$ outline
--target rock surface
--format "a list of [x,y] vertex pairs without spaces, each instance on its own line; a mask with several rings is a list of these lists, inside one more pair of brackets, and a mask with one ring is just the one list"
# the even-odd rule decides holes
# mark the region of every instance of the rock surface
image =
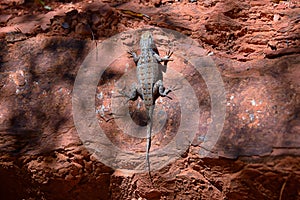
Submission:
[[[262,199],[275,200],[300,199],[300,117],[300,48],[300,3],[294,0],[286,1],[225,1],[221,0],[183,1],[87,1],[44,1],[52,10],[47,10],[36,2],[17,0],[6,0],[0,2],[0,79],[0,199],[182,199]],[[201,54],[210,55],[222,77],[226,91],[226,116],[224,126],[216,145],[203,157],[199,153],[203,148],[202,144],[207,138],[206,132],[213,121],[210,93],[204,80],[191,64],[174,52],[174,61],[167,66],[181,73],[193,88],[199,103],[201,113],[197,134],[186,152],[181,154],[179,158],[159,170],[153,172],[153,184],[150,180],[147,173],[139,173],[133,174],[113,169],[96,159],[94,152],[89,151],[78,135],[73,119],[72,98],[74,83],[81,64],[95,46],[93,39],[102,41],[118,33],[132,29],[142,28],[149,25],[175,30],[195,40],[205,49]],[[116,146],[129,151],[144,151],[146,141],[128,136],[120,130],[112,120],[107,122],[101,116],[102,112],[109,111],[114,81],[118,80],[128,69],[134,69],[134,64],[124,51],[118,59],[113,60],[98,85],[95,95],[95,104],[99,125]],[[165,146],[176,135],[181,112],[176,97],[172,100],[164,99],[157,106],[166,107],[166,113],[174,119],[166,121],[166,127],[153,138],[152,150]],[[142,118],[142,112],[134,112],[139,103],[130,103],[130,111],[136,119]]]

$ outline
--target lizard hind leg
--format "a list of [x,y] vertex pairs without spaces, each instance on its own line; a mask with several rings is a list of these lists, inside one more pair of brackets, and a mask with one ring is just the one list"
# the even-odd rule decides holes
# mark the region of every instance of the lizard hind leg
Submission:
[[163,85],[163,84],[162,80],[158,80],[154,85],[153,92],[156,93],[158,92],[159,96],[171,98],[171,97],[168,96],[168,92],[169,93],[173,90],[169,89],[166,89]]
[[126,100],[125,104],[130,100],[136,100],[138,98],[139,94],[140,94],[139,89],[136,83],[133,83],[129,92],[126,92],[126,86],[122,89],[117,92],[120,94],[113,97],[125,97],[127,98],[127,102]]
[[139,56],[131,49],[127,51],[128,55],[129,53],[131,57],[133,57],[134,62],[137,63],[140,58],[140,56]]
[[[126,91],[126,86],[119,90],[118,91],[119,94],[113,96],[113,98],[124,97],[126,98],[126,101],[121,103],[124,105],[128,103],[128,101],[132,100],[136,100],[138,98],[139,94],[137,84],[133,83],[129,92]],[[117,112],[117,113],[112,112],[107,114],[101,113],[100,117],[106,121],[107,122],[113,119],[125,117],[127,115],[125,112],[125,114]]]

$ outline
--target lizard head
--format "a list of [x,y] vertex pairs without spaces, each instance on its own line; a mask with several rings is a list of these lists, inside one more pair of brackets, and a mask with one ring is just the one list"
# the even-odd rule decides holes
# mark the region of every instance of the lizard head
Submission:
[[141,37],[140,44],[141,49],[154,49],[155,47],[155,46],[152,34],[150,33],[152,32],[147,31],[143,33]]

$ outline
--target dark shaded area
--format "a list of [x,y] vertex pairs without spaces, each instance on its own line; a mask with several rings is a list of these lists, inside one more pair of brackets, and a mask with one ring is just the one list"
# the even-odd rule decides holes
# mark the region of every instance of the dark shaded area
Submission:
[[[4,47],[0,54],[1,58],[2,84],[0,97],[2,104],[9,105],[2,113],[6,119],[1,125],[0,136],[1,143],[0,150],[0,156],[9,155],[8,159],[5,157],[0,158],[2,163],[12,163],[6,169],[4,164],[0,169],[0,182],[1,180],[0,195],[0,199],[62,199],[68,195],[72,194],[80,198],[85,198],[80,191],[83,188],[92,193],[93,189],[103,190],[107,191],[108,189],[111,170],[107,169],[107,175],[103,175],[103,179],[91,181],[90,178],[87,182],[77,183],[82,179],[78,177],[70,181],[61,177],[55,180],[55,176],[48,174],[47,183],[40,183],[39,180],[44,178],[34,178],[32,173],[28,171],[31,162],[43,163],[45,158],[50,164],[59,160],[57,147],[61,137],[74,126],[71,113],[71,94],[77,71],[88,50],[88,45],[86,41],[67,39],[63,40],[56,38],[46,38],[37,42],[33,40],[22,41],[11,46],[5,46],[5,43],[1,43]],[[108,199],[108,193],[95,193],[95,195],[91,195],[89,199]],[[62,161],[68,163],[75,158],[70,155],[71,159]],[[23,160],[25,155],[29,155],[30,159]],[[91,162],[87,153],[87,162]],[[73,140],[77,138],[75,131]],[[72,172],[72,167],[68,171]],[[97,187],[93,186],[98,183]],[[55,165],[59,166],[59,162]],[[102,169],[106,167],[100,166]],[[107,188],[103,188],[106,184]]]
[[31,197],[42,199],[42,195],[39,190],[32,182],[32,180],[28,173],[24,173],[19,169],[14,169],[10,167],[8,168],[2,168],[1,166],[0,171],[0,180],[2,184],[1,183],[0,192],[0,199],[14,200],[19,199],[27,199]]
[[[8,96],[3,91],[0,97],[1,101],[5,101],[13,107],[7,111],[10,112],[9,119],[5,127],[1,127],[4,135],[7,131],[7,137],[13,136],[14,146],[15,150],[10,150],[14,155],[17,153],[24,153],[30,149],[38,148],[44,140],[43,135],[57,132],[72,122],[71,113],[61,109],[64,105],[70,107],[70,100],[59,96],[55,97],[55,93],[59,94],[65,88],[71,92],[78,67],[83,59],[86,51],[86,42],[77,40],[60,40],[53,38],[47,39],[41,42],[41,47],[34,45],[29,45],[34,41],[18,43],[14,48],[14,53],[5,56],[5,51],[0,53],[6,62],[3,62],[1,69],[8,73],[16,70],[21,70],[24,76],[20,75],[27,82],[23,85],[13,85],[8,82],[9,78],[8,74],[5,77],[6,86],[19,93],[12,96]],[[14,63],[26,64],[21,67],[13,64]],[[50,151],[53,148],[49,146],[47,147]]]

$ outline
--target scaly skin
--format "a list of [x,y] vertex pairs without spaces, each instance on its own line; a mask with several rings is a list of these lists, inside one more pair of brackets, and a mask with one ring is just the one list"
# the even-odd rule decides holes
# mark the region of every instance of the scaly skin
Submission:
[[151,33],[148,31],[143,33],[140,40],[140,44],[141,54],[138,56],[132,51],[129,52],[132,56],[137,66],[137,72],[138,84],[133,85],[130,96],[125,94],[130,100],[135,100],[138,96],[141,97],[145,105],[146,110],[148,118],[147,133],[146,161],[149,174],[152,181],[150,170],[150,164],[149,153],[151,145],[151,136],[153,120],[153,112],[155,104],[155,100],[160,96],[165,97],[172,90],[165,89],[163,85],[162,76],[159,68],[160,62],[165,62],[171,61],[170,57],[172,54],[172,52],[168,52],[166,56],[162,58],[158,55],[156,47]]

